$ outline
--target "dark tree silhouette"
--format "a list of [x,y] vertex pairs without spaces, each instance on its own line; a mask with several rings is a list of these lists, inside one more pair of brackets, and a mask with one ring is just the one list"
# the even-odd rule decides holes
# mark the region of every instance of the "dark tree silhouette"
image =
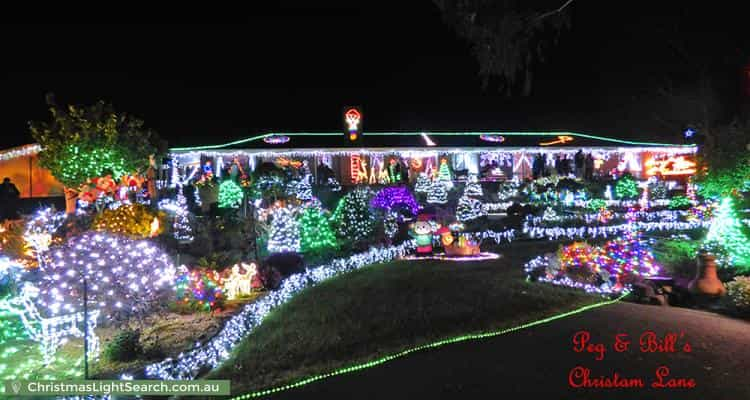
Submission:
[[509,95],[517,89],[522,81],[521,88],[523,95],[527,96],[531,93],[533,77],[532,68],[535,63],[544,61],[545,48],[557,41],[562,30],[570,25],[570,18],[568,10],[574,0],[529,0],[525,1],[513,0],[433,0],[443,14],[445,22],[454,27],[458,35],[468,40],[479,65],[479,75],[485,90],[490,84],[491,78],[497,78],[499,89],[504,91]]

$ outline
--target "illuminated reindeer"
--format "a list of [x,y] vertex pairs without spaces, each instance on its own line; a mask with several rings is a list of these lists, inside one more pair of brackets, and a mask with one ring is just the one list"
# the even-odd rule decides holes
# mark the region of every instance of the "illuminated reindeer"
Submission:
[[84,329],[88,331],[88,354],[97,355],[99,350],[99,340],[95,333],[99,310],[91,310],[88,314],[87,326],[84,328],[84,317],[83,312],[48,318],[43,318],[39,312],[33,300],[39,295],[39,289],[27,283],[21,290],[21,295],[7,299],[0,300],[0,309],[19,316],[29,337],[33,340],[41,343],[44,363],[49,364],[53,359],[54,354],[59,346],[65,343],[67,336],[84,337]]

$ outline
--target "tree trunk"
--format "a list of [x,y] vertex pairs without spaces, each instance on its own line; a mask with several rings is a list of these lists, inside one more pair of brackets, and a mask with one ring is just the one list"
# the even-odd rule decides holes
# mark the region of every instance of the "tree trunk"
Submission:
[[78,196],[78,191],[71,189],[67,187],[64,187],[65,200],[66,206],[66,214],[75,214],[76,210],[76,204]]

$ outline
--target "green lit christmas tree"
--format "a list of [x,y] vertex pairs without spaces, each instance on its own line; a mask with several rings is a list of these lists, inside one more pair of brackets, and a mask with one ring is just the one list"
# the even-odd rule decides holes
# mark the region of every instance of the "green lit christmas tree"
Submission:
[[[708,250],[714,252],[718,256],[720,264],[738,265],[750,267],[750,241],[745,233],[734,209],[733,202],[729,196],[722,199],[718,209],[715,214],[704,243],[704,247]],[[722,256],[725,251],[730,259],[722,260]]]
[[453,187],[452,176],[450,169],[448,165],[447,159],[443,158],[440,162],[440,168],[439,166],[437,181],[438,181],[444,184],[446,189],[449,190]]
[[374,213],[370,210],[369,203],[374,194],[369,188],[357,188],[344,196],[339,202],[331,218],[331,223],[335,230],[336,235],[341,239],[353,243],[357,243],[371,240],[372,235],[376,224]]
[[618,199],[635,199],[638,195],[638,187],[636,181],[628,174],[624,174],[621,178],[617,180],[615,187],[615,193]]
[[243,192],[240,186],[231,179],[225,179],[219,186],[218,202],[220,208],[237,208],[241,205],[243,197]]
[[306,252],[317,251],[337,247],[337,242],[335,236],[323,211],[320,207],[306,207],[299,220],[300,230],[301,252]]

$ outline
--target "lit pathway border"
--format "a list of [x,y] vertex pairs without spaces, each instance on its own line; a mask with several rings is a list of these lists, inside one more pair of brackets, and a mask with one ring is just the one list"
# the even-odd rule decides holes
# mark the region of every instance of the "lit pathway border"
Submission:
[[260,397],[304,386],[315,382],[333,377],[371,368],[402,357],[421,351],[440,347],[451,344],[473,340],[478,340],[498,336],[544,324],[593,309],[616,303],[623,299],[629,293],[625,293],[615,299],[601,302],[581,307],[577,309],[517,326],[496,331],[458,336],[411,348],[367,362],[356,364],[329,372],[324,374],[315,375],[290,384],[259,391],[249,393],[232,398],[232,400],[240,400]]

